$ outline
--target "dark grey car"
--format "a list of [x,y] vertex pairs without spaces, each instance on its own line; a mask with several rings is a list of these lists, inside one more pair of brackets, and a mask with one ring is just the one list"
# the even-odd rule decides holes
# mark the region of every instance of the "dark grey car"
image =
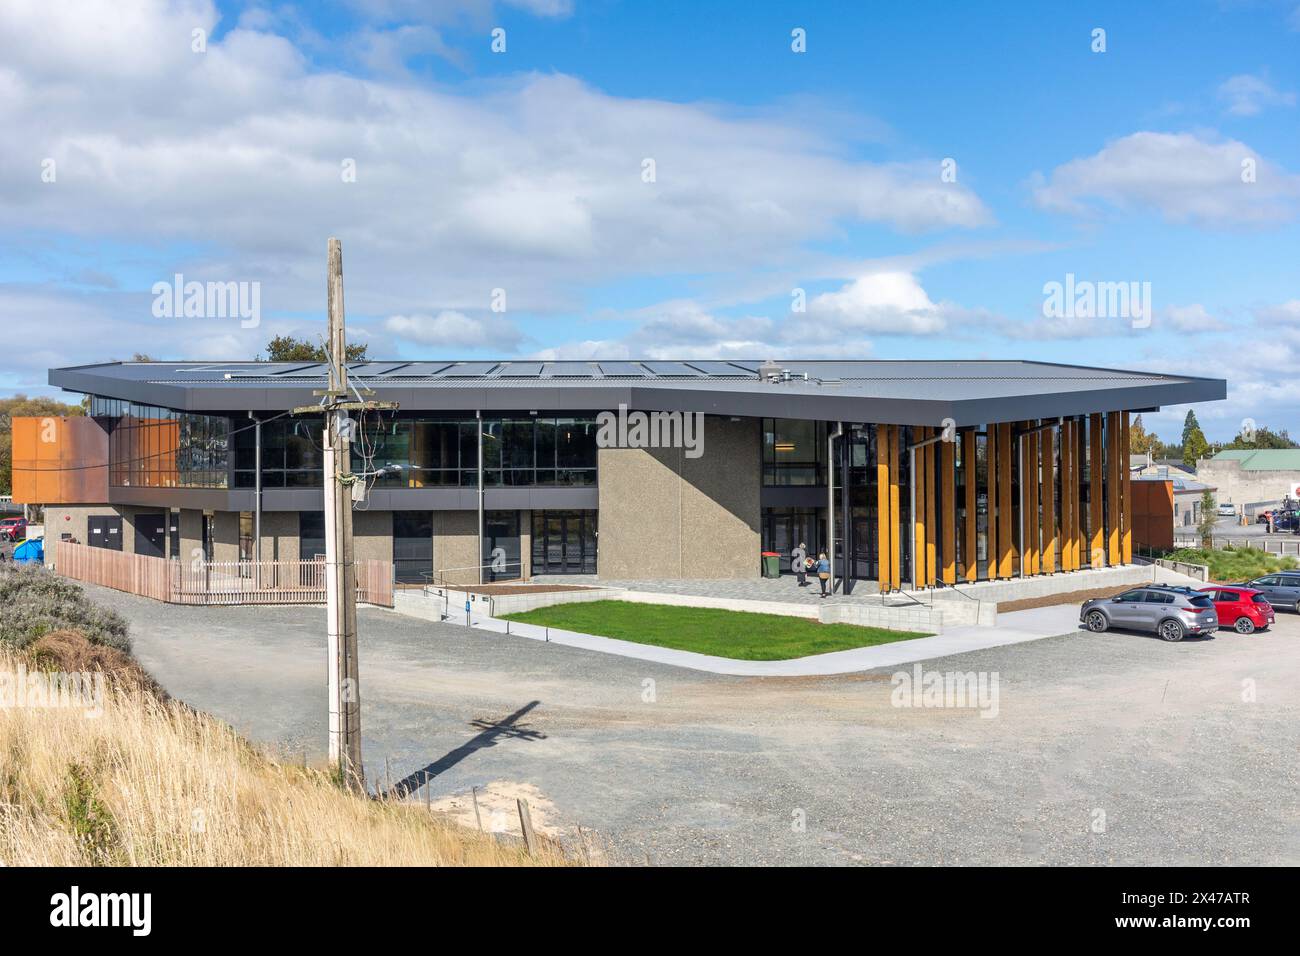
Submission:
[[1244,586],[1258,589],[1272,607],[1295,611],[1300,610],[1300,572],[1290,571],[1268,574],[1247,582]]
[[1114,628],[1154,632],[1167,641],[1179,641],[1188,634],[1213,634],[1219,626],[1217,614],[1208,595],[1189,588],[1164,585],[1152,585],[1127,591],[1113,597],[1093,599],[1083,602],[1080,612],[1080,622],[1092,632],[1101,632]]

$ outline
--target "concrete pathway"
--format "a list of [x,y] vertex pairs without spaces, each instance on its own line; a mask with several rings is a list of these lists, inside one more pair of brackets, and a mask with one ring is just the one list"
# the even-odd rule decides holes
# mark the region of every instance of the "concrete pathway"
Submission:
[[[516,636],[717,674],[757,677],[823,676],[852,673],[1073,633],[1078,629],[1078,608],[1074,603],[1000,615],[996,627],[953,627],[940,635],[781,661],[744,661],[509,621],[509,633]],[[490,617],[475,622],[474,627],[505,633],[508,622]]]

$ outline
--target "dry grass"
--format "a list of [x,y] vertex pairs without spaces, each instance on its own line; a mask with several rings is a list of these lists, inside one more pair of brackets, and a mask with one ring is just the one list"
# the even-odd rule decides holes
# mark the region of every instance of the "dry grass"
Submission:
[[276,763],[217,720],[157,694],[152,680],[125,655],[109,659],[76,634],[49,635],[27,654],[0,647],[0,673],[15,674],[19,666],[63,669],[67,664],[97,666],[110,674],[101,715],[91,716],[77,708],[0,707],[0,865],[246,866],[429,865],[563,865],[568,861],[550,845],[533,859],[520,848],[431,814],[417,803],[380,801],[342,791],[326,772]]

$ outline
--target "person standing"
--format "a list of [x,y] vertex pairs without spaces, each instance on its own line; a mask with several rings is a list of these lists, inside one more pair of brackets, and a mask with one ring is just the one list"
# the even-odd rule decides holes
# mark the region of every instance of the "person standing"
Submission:
[[802,542],[792,551],[792,568],[797,578],[797,587],[805,587],[807,584],[806,576],[807,570],[807,558],[806,545]]
[[821,552],[818,557],[816,567],[821,590],[821,597],[827,596],[830,577],[830,565],[825,552]]

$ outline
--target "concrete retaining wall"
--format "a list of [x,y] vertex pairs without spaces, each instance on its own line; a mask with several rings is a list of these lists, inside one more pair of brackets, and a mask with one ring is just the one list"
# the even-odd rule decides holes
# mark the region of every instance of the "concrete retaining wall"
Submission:
[[821,623],[840,623],[894,630],[917,631],[933,634],[941,634],[946,620],[944,610],[920,606],[904,607],[883,607],[859,604],[841,603],[819,607]]

